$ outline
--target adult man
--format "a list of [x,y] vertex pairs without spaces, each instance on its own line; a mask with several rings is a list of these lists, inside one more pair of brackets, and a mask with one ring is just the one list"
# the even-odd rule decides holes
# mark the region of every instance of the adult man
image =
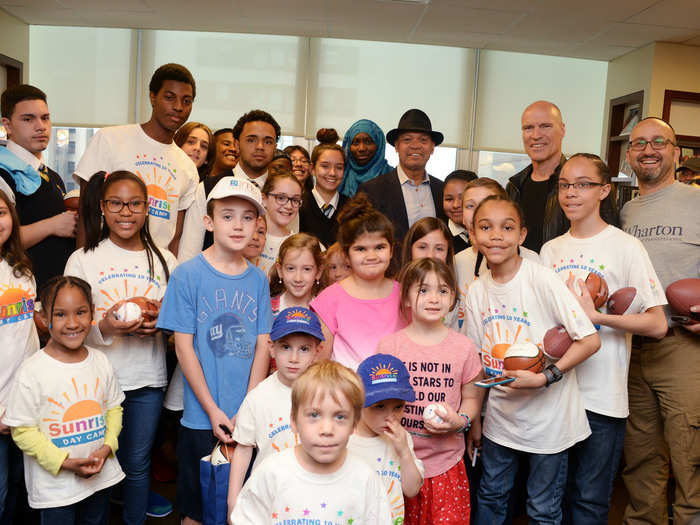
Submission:
[[[268,176],[267,168],[273,157],[281,131],[280,126],[270,114],[261,110],[252,110],[239,118],[232,131],[232,135],[239,152],[239,160],[233,169],[217,173],[212,172],[197,188],[194,201],[186,216],[178,257],[179,263],[190,259],[212,244],[213,240],[211,232],[207,232],[202,218],[206,215],[206,197],[220,179],[225,176],[232,176],[248,180],[262,189]],[[227,136],[222,135],[221,140]]]
[[442,143],[444,137],[442,133],[433,130],[429,117],[420,109],[410,109],[403,114],[397,128],[387,132],[387,140],[397,151],[399,158],[399,165],[395,169],[361,185],[358,189],[367,195],[375,208],[387,216],[394,225],[396,242],[401,243],[409,228],[418,220],[424,217],[437,217],[447,223],[447,218],[444,212],[442,199],[443,182],[427,173],[425,167],[436,146]]
[[[143,124],[134,124],[104,128],[97,132],[90,142],[74,173],[74,177],[80,184],[82,190],[90,178],[98,171],[111,172],[121,170],[128,170],[140,176],[148,187],[149,205],[149,228],[154,241],[160,246],[169,248],[173,253],[177,254],[186,209],[191,205],[199,178],[194,162],[173,142],[174,133],[188,120],[196,92],[195,82],[191,74],[185,67],[178,64],[165,64],[154,72],[149,85],[152,114],[150,120]],[[83,237],[79,234],[79,245]]]
[[679,181],[685,184],[693,185],[697,186],[700,179],[700,157],[691,157],[681,164],[676,170]]
[[214,134],[214,141],[215,155],[214,162],[207,176],[214,176],[224,172],[231,172],[238,162],[239,156],[239,152],[238,147],[233,136],[233,128],[223,128],[218,130]]
[[566,160],[562,153],[562,141],[565,134],[565,128],[559,108],[553,103],[545,101],[536,101],[527,107],[521,117],[522,138],[525,151],[531,160],[531,164],[509,179],[506,190],[511,197],[523,207],[528,233],[523,245],[537,252],[545,242],[566,232],[569,224],[558,203],[557,183],[561,167]]
[[65,186],[59,175],[44,164],[42,152],[46,149],[51,133],[51,121],[45,93],[32,85],[20,85],[6,90],[2,95],[1,101],[2,123],[8,134],[7,148],[0,148],[0,176],[6,185],[2,188],[10,193],[9,197],[15,201],[21,224],[20,231],[23,245],[32,261],[33,271],[38,289],[51,277],[62,274],[68,258],[75,248],[74,240],[78,214],[72,211],[67,211],[64,204]]
[[[624,524],[667,524],[667,483],[671,466],[676,481],[675,496],[673,505],[674,523],[688,523],[700,510],[700,323],[680,326],[671,319],[669,307],[664,307],[670,327],[665,337],[660,340],[634,336],[629,375],[629,416],[624,448],[626,465],[623,476],[630,496],[624,519]],[[641,196],[625,204],[621,216],[624,229],[644,243],[663,288],[680,279],[700,276],[700,216],[697,211],[700,200],[700,189],[674,182],[674,163],[678,160],[679,150],[673,128],[661,119],[650,117],[641,121],[632,131],[626,158],[637,177]]]

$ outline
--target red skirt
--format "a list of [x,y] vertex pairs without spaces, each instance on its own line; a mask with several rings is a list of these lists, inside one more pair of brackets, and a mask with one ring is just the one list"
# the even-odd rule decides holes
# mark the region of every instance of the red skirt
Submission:
[[444,473],[431,478],[426,478],[420,492],[415,498],[405,498],[405,525],[426,525],[441,524],[470,525],[470,503],[469,486],[463,458],[457,464]]

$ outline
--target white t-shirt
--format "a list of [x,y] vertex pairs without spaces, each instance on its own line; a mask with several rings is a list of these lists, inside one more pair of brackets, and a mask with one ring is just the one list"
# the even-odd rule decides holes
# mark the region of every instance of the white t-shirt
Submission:
[[[144,296],[154,300],[160,300],[164,296],[167,282],[162,266],[157,256],[153,253],[153,278],[149,277],[149,270],[146,251],[131,251],[120,248],[107,237],[95,249],[85,252],[82,248],[75,251],[68,260],[64,273],[82,278],[91,284],[96,320],[102,319],[110,307],[119,301],[133,297]],[[104,341],[92,341],[93,345],[107,355],[113,366],[122,389],[126,391],[133,390],[143,387],[163,387],[168,383],[165,360],[165,343],[163,334],[159,332],[149,337],[127,336],[114,336],[110,344]],[[176,265],[175,257],[165,249],[160,248],[171,273]],[[97,329],[91,333],[99,333]]]
[[292,234],[284,236],[276,236],[267,233],[265,245],[256,263],[257,267],[261,269],[266,277],[269,278],[269,272],[275,264],[282,243]]
[[183,229],[178,249],[178,262],[182,263],[193,258],[202,251],[206,230],[204,222],[204,217],[206,214],[206,198],[204,184],[200,182],[196,187],[195,194],[192,204],[186,211]]
[[[448,326],[461,333],[466,334],[466,324],[464,324],[466,296],[470,285],[475,279],[475,271],[478,252],[472,245],[456,254],[454,259],[457,284],[457,293],[458,297],[454,312],[458,313],[448,319],[455,319]],[[523,258],[539,262],[539,255],[533,251],[520,245],[520,253]],[[484,256],[479,269],[479,275],[484,275],[488,270],[487,262]]]
[[256,447],[258,451],[253,467],[255,469],[268,457],[276,453],[289,448],[294,448],[297,443],[297,439],[290,427],[291,399],[291,388],[286,386],[279,379],[277,371],[260,383],[247,394],[238,412],[233,437],[236,442]]
[[16,277],[8,263],[4,260],[0,260],[0,289],[3,293],[0,297],[0,350],[0,384],[0,421],[3,416],[14,378],[16,372],[24,360],[39,348],[40,344],[33,319],[34,305],[36,298],[36,290],[34,279],[30,277]]
[[[387,495],[391,512],[392,524],[399,525],[405,521],[404,501],[399,458],[390,442],[385,436],[366,437],[353,434],[350,438],[348,445],[349,452],[363,459],[367,465],[376,470],[377,474],[381,480]],[[413,459],[421,475],[424,476],[424,469],[423,462],[416,457],[411,436],[407,433],[408,444]]]
[[[37,427],[60,450],[68,453],[71,458],[85,458],[104,444],[105,424],[105,415],[107,411],[120,405],[124,398],[109,361],[102,352],[88,348],[88,357],[79,363],[63,363],[51,357],[42,350],[31,356],[20,367],[9,401],[5,423],[11,426]],[[125,477],[115,456],[111,454],[105,461],[101,472],[88,478],[82,478],[72,472],[61,469],[56,477],[41,466],[36,459],[25,454],[24,459],[25,480],[30,506],[37,509],[65,506],[78,502],[98,491],[117,483]]]
[[[553,271],[524,258],[519,269],[509,283],[495,283],[489,270],[470,285],[467,300],[467,334],[481,349],[482,364],[488,375],[501,375],[503,368],[503,354],[512,343],[532,342],[541,348],[545,332],[554,326],[563,325],[575,341],[594,333],[595,329],[574,297]],[[563,374],[563,379],[547,388],[515,389],[505,386],[490,387],[483,432],[489,439],[503,446],[531,453],[551,454],[560,452],[591,435],[574,369]]]
[[172,376],[165,395],[163,405],[167,409],[173,411],[180,411],[184,410],[184,374],[179,363],[177,363]]
[[[664,292],[645,249],[639,240],[611,225],[598,234],[584,239],[572,237],[569,232],[546,243],[541,249],[540,256],[543,264],[555,271],[564,282],[573,274],[578,279],[585,280],[588,273],[593,272],[603,277],[608,285],[609,295],[622,288],[631,286],[636,288],[643,306],[641,312],[655,306],[667,304]],[[598,331],[601,342],[600,350],[576,367],[577,378],[586,409],[611,417],[623,418],[628,416],[628,401],[627,380],[631,348],[625,332],[602,325]],[[605,312],[608,307],[604,306],[601,311]]]
[[333,474],[314,474],[303,469],[296,458],[294,449],[287,449],[263,462],[253,473],[241,490],[231,516],[232,525],[275,525],[300,524],[344,525],[351,523],[355,525],[388,525],[392,523],[388,500],[384,488],[374,470],[366,465],[361,459],[348,452],[344,464]]
[[153,139],[146,134],[140,124],[125,125],[102,128],[93,136],[74,173],[75,182],[80,183],[80,179],[87,181],[98,171],[113,172],[119,170],[127,170],[139,176],[147,186],[149,205],[149,228],[154,241],[160,246],[167,247],[175,235],[178,212],[186,210],[192,204],[196,187],[199,181],[197,169],[193,162],[174,142],[163,144]]

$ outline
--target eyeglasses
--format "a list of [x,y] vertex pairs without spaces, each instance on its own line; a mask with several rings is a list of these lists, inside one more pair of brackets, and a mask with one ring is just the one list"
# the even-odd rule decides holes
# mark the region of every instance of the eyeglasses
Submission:
[[292,206],[298,208],[302,205],[302,199],[297,197],[289,197],[288,195],[281,193],[270,193],[267,195],[274,197],[276,203],[281,206],[285,205],[289,202],[291,202]]
[[643,139],[639,139],[629,142],[629,146],[631,150],[636,151],[642,151],[646,148],[647,144],[650,144],[653,150],[660,150],[664,149],[667,144],[671,144],[673,146],[677,145],[671,140],[660,137],[656,137],[650,141]]
[[309,162],[304,158],[291,158],[292,165],[293,164],[299,164],[304,166],[309,164]]
[[107,210],[112,213],[120,213],[125,205],[133,214],[144,214],[147,210],[147,201],[136,199],[127,202],[116,199],[107,199],[102,201]]
[[584,181],[580,182],[570,183],[560,182],[557,184],[559,192],[563,192],[567,191],[571,187],[578,191],[591,189],[593,187],[599,186],[603,186],[606,184],[600,183]]

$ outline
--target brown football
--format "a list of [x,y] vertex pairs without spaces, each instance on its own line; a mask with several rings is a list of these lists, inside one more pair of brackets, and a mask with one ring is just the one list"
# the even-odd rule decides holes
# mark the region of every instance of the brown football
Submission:
[[236,446],[236,442],[230,444],[224,443],[220,443],[219,447],[222,454],[230,463],[232,461],[233,457],[234,450]]
[[503,361],[505,370],[527,370],[537,373],[544,371],[545,361],[545,357],[541,350],[535,345],[531,343],[512,344],[506,352]]
[[157,315],[154,316],[147,313],[148,310],[155,311],[159,311],[159,303],[151,299],[144,297],[140,296],[138,297],[134,297],[127,300],[128,302],[132,302],[136,304],[141,308],[144,321],[149,322],[153,321],[157,319]]
[[676,281],[669,285],[666,290],[666,295],[671,309],[679,315],[688,316],[700,322],[700,313],[690,311],[691,306],[700,304],[700,278],[688,278]]
[[592,298],[596,308],[601,308],[606,303],[608,296],[608,287],[604,278],[595,273],[591,272],[588,275],[585,281],[586,286],[588,289]]
[[64,203],[66,210],[78,212],[79,210],[79,197],[69,197],[65,199],[64,198]]
[[636,288],[632,287],[625,287],[612,294],[608,300],[607,305],[607,314],[622,315],[628,313],[639,313],[637,312],[628,312],[634,301],[637,294]]
[[566,330],[563,326],[556,326],[546,331],[543,341],[543,345],[544,353],[549,357],[553,359],[559,359],[564,355],[571,345],[573,341]]
[[41,310],[36,308],[36,305],[41,303],[35,303],[35,309],[33,315],[33,319],[39,335],[48,335],[48,327],[44,316]]

